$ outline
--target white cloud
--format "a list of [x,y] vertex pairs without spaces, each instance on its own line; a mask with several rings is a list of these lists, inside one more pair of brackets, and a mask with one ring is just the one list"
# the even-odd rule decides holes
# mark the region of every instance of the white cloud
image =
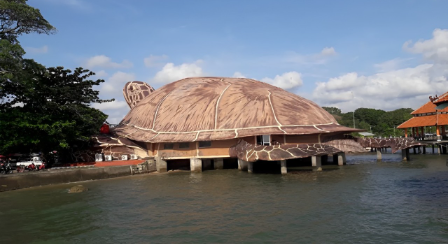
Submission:
[[294,52],[289,54],[286,58],[286,61],[298,64],[305,65],[314,65],[323,64],[327,63],[330,58],[337,55],[337,53],[333,47],[325,47],[318,53],[311,54],[307,55],[298,54]]
[[96,71],[95,74],[96,77],[107,77],[108,75],[108,73],[106,71],[102,70],[98,71]]
[[374,65],[378,72],[386,72],[402,68],[406,61],[408,61],[412,59],[394,58],[396,59],[389,60],[381,63],[375,64]]
[[168,63],[158,72],[156,74],[152,80],[151,78],[151,82],[165,84],[178,80],[189,77],[197,77],[204,76],[204,73],[200,65],[203,61],[199,60],[193,63],[184,63],[180,65],[176,66],[172,63]]
[[237,78],[246,78],[242,73],[237,71],[237,72],[234,73],[232,77]]
[[273,85],[279,87],[283,89],[290,89],[304,85],[300,73],[293,71],[292,72],[288,72],[281,75],[276,75],[274,79],[266,77],[261,80],[261,81],[272,84]]
[[326,47],[321,51],[320,56],[333,56],[337,54],[334,48],[332,47]]
[[116,110],[109,110],[107,114],[108,114],[107,122],[113,124],[118,124],[126,115],[129,111],[129,110],[128,106],[127,108],[124,108]]
[[105,110],[114,110],[123,108],[127,108],[128,106],[126,102],[124,101],[120,101],[116,100],[112,102],[100,103],[96,103],[92,104],[92,108],[93,107],[100,110],[104,111]]
[[98,55],[90,58],[85,62],[85,66],[90,69],[95,67],[106,68],[129,68],[133,66],[133,65],[130,61],[126,60],[124,60],[120,63],[112,62],[111,58],[104,55]]
[[448,81],[448,30],[438,29],[434,30],[432,39],[419,41],[414,44],[410,41],[404,42],[403,49],[413,53],[420,54],[427,60],[432,61],[432,63],[422,64],[414,67],[402,68],[403,63],[410,59],[404,59],[396,58],[374,66],[380,71],[375,74],[365,76],[359,75],[355,72],[342,75],[338,77],[332,78],[325,82],[318,82],[313,94],[313,100],[324,106],[334,106],[338,107],[344,111],[352,111],[357,108],[362,107],[369,107],[388,110],[404,107],[408,107],[416,109],[428,101],[428,96],[446,92],[446,85]]
[[109,115],[107,121],[114,124],[119,123],[129,110],[128,106],[124,99],[122,92],[125,84],[130,81],[135,81],[136,79],[135,75],[131,73],[127,73],[119,71],[114,73],[108,78],[105,81],[99,88],[100,92],[101,98],[108,99],[115,98],[115,102],[96,104],[91,105]]
[[426,102],[429,95],[434,94],[441,91],[445,92],[448,72],[448,67],[429,64],[423,64],[412,68],[407,68],[390,71],[367,76],[361,76],[356,73],[350,73],[334,78],[329,79],[329,81],[318,83],[313,93],[313,99],[322,106],[335,106],[340,108],[345,111],[349,111],[361,107],[369,107],[389,110],[404,107],[417,108]]
[[150,57],[144,58],[144,62],[145,66],[150,68],[151,67],[156,67],[161,65],[162,63],[159,61],[163,61],[169,58],[167,57],[169,56],[165,55],[158,56],[152,55],[148,56]]
[[39,47],[41,48],[29,47],[25,47],[25,51],[30,54],[43,54],[48,52],[48,46],[44,45],[46,46]]
[[433,32],[433,38],[428,40],[421,40],[417,42],[412,45],[412,41],[408,41],[403,44],[403,49],[412,53],[422,54],[425,59],[432,61],[436,63],[448,63],[448,29],[435,29]]
[[123,97],[122,93],[124,85],[129,81],[134,81],[135,79],[135,75],[131,73],[127,73],[119,71],[117,72],[116,72],[110,77],[101,85],[100,90],[101,94],[111,95],[116,96],[113,98]]

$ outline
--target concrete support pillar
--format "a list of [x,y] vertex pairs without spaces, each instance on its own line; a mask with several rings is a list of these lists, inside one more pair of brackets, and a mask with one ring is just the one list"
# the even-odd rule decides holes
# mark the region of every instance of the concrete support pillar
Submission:
[[377,153],[377,161],[382,161],[382,154],[380,150],[378,150]]
[[341,152],[337,154],[337,161],[339,166],[342,166],[346,164],[346,160],[345,153],[343,152]]
[[167,162],[160,157],[155,157],[156,165],[157,172],[161,173],[163,172],[167,172]]
[[214,169],[223,169],[224,165],[224,162],[223,158],[217,158],[219,159],[214,159]]
[[312,156],[312,166],[315,167],[321,167],[321,156]]
[[322,169],[321,156],[312,156],[312,162],[313,170],[316,171],[322,171]]
[[247,166],[248,173],[253,173],[253,166],[254,162],[247,162],[247,164],[248,168]]
[[202,160],[199,158],[190,158],[190,168],[191,172],[202,172]]
[[437,144],[438,149],[438,153],[440,156],[441,152],[441,145]]
[[409,148],[407,148],[405,149],[406,153],[406,157],[408,161],[412,160],[410,158]]
[[402,149],[401,152],[402,150],[402,161],[407,161],[408,159],[406,153],[406,149]]
[[246,171],[248,168],[248,162],[240,159],[238,159],[238,169],[242,171]]
[[416,154],[416,149],[417,148],[413,147],[413,153]]
[[432,154],[435,154],[435,147],[433,143],[432,146]]
[[281,160],[281,174],[287,174],[287,164],[286,160]]
[[425,145],[421,147],[423,147],[423,154],[426,154],[426,146]]

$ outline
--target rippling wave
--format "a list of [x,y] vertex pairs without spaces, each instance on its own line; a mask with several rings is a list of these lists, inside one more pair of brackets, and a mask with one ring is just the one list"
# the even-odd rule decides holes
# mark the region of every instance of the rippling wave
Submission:
[[99,181],[83,182],[90,190],[79,194],[67,194],[67,189],[72,185],[58,185],[0,193],[0,239],[2,243],[200,243],[276,242],[299,243],[439,243],[448,241],[448,170],[444,155],[411,155],[414,160],[406,163],[399,162],[399,154],[383,154],[383,162],[377,163],[374,154],[348,157],[348,166],[328,168],[321,172],[301,171],[283,176],[275,174],[250,174],[236,170],[206,171],[202,173],[178,172],[144,175]]

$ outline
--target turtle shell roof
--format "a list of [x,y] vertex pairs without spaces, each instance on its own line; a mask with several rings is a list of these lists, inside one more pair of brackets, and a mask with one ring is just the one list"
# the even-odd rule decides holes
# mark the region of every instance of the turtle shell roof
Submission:
[[251,79],[239,78],[199,77],[183,79],[166,85],[156,90],[137,104],[125,117],[115,129],[117,134],[137,141],[156,142],[178,142],[220,140],[267,134],[309,134],[339,132],[350,132],[359,130],[340,126],[330,114],[313,102],[269,84]]

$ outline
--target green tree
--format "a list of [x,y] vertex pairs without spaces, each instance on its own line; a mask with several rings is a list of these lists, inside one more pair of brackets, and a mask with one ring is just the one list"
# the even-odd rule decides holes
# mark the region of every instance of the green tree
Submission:
[[50,34],[57,30],[41,15],[39,10],[27,5],[27,0],[0,0],[0,149],[0,153],[41,151],[45,154],[51,150],[82,149],[88,146],[92,135],[96,134],[107,116],[99,110],[90,107],[90,103],[99,103],[111,101],[99,99],[99,92],[92,87],[98,85],[105,80],[88,80],[94,73],[79,67],[73,71],[61,67],[51,68],[46,68],[33,60],[22,58],[25,53],[18,40],[19,35],[31,33]]
[[[353,127],[355,121],[356,128],[364,129],[373,133],[379,136],[404,136],[404,131],[395,128],[399,125],[412,117],[411,113],[413,110],[409,108],[403,108],[392,111],[385,111],[376,109],[368,108],[358,108],[354,112],[342,113],[339,117],[338,122],[342,125],[349,127]],[[334,115],[336,119],[337,115]],[[355,118],[353,121],[353,117]]]
[[321,107],[329,113],[333,115],[341,115],[342,113],[340,109],[335,107]]
[[35,33],[51,34],[57,30],[41,15],[39,10],[27,5],[27,0],[0,0],[0,100],[0,107],[9,107],[15,104],[15,97],[18,93],[17,89],[21,86],[23,81],[22,72],[26,65],[33,65],[36,63],[22,58],[25,52],[19,43],[17,38],[22,34]]
[[12,43],[18,42],[17,37],[23,34],[35,33],[44,34],[50,34],[55,32],[56,30],[41,14],[39,10],[28,5],[27,4],[27,0],[0,0],[0,38],[8,40]]
[[3,108],[0,114],[0,128],[9,128],[0,130],[0,152],[6,152],[19,151],[23,152],[38,151],[46,153],[52,150],[61,150],[75,147],[81,149],[88,147],[91,136],[97,133],[100,127],[108,116],[96,109],[90,107],[90,103],[99,103],[113,101],[99,99],[99,92],[92,88],[105,80],[88,80],[94,73],[78,67],[74,72],[62,67],[44,69],[40,64],[29,65],[25,71],[29,76],[28,82],[23,82],[15,99],[15,106]]

